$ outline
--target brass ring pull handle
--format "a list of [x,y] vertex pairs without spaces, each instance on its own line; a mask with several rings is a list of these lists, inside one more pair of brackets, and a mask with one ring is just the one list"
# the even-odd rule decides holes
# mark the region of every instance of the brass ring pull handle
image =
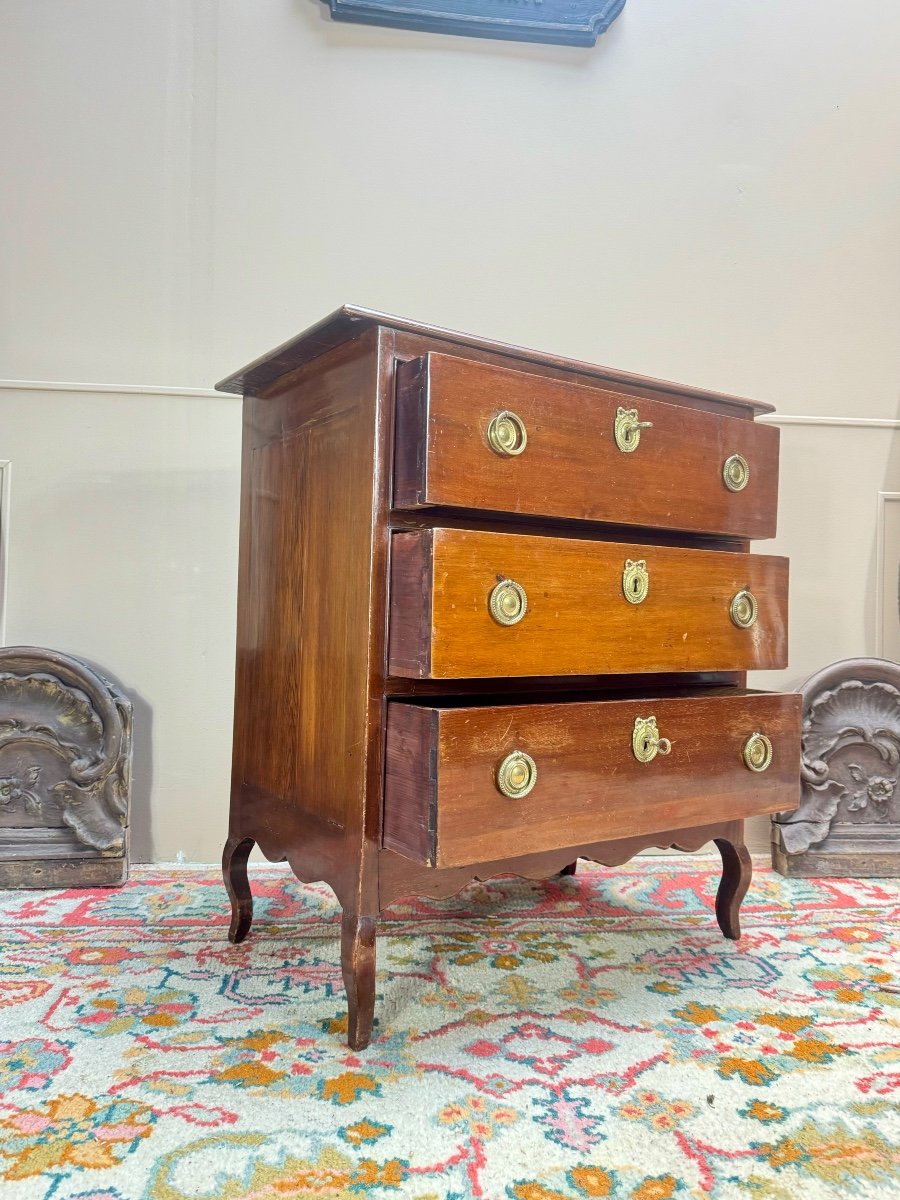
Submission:
[[735,492],[740,492],[746,487],[749,480],[750,472],[749,466],[745,458],[739,454],[733,454],[724,461],[722,472],[723,481],[728,490]]
[[640,421],[637,409],[626,409],[618,407],[613,431],[618,449],[624,453],[630,453],[636,450],[640,442],[641,430],[652,427],[653,421]]
[[537,782],[537,767],[532,757],[523,751],[515,751],[506,756],[496,770],[496,785],[502,794],[513,799],[522,798],[531,792]]
[[520,455],[525,449],[527,444],[527,433],[524,423],[518,415],[508,410],[504,410],[496,414],[490,422],[487,431],[487,440],[492,450],[500,456],[509,457]]
[[635,561],[628,559],[624,565],[622,581],[622,589],[625,599],[632,604],[640,604],[646,599],[649,589],[649,573],[645,559]]
[[503,579],[495,585],[490,594],[489,601],[489,611],[494,620],[499,624],[505,626],[515,625],[523,619],[527,611],[528,602],[526,593],[523,587],[512,579]]
[[756,623],[758,612],[757,600],[751,591],[745,589],[738,592],[732,599],[730,605],[730,614],[732,622],[740,628],[750,628]]
[[660,737],[655,716],[650,716],[645,718],[639,717],[635,719],[632,737],[632,747],[634,755],[638,761],[644,763],[652,761],[659,754],[665,756],[670,755],[672,748],[672,743],[668,738]]
[[770,765],[773,758],[773,748],[770,740],[764,733],[754,732],[746,742],[742,751],[743,760],[748,769],[754,772],[764,772]]

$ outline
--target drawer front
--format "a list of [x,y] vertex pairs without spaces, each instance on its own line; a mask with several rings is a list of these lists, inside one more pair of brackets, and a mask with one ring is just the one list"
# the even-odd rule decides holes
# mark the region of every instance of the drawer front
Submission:
[[[442,506],[577,519],[759,539],[775,536],[780,431],[752,421],[616,393],[431,353],[399,368],[394,503],[397,508]],[[628,450],[620,449],[615,436],[618,410],[636,411],[640,435],[627,440],[628,420],[619,428]],[[738,454],[747,466],[746,482],[739,462],[725,480],[725,464]],[[492,426],[493,420],[508,411],[512,417]]]
[[[441,679],[555,675],[580,675],[780,669],[786,666],[788,561],[778,557],[440,528],[393,535],[392,548],[389,655],[389,673],[401,677]],[[732,601],[749,591],[756,602],[756,618],[749,627],[739,627],[731,616]],[[635,604],[625,597],[640,595],[642,571],[646,573],[646,597]],[[749,616],[745,603],[737,615]],[[500,623],[521,616],[514,624]]]
[[[419,862],[444,868],[497,860],[562,848],[794,809],[799,802],[800,696],[737,691],[660,699],[489,707],[435,708],[393,701],[388,706],[383,839],[385,846]],[[635,751],[635,723],[655,718],[659,749],[650,761],[639,761]],[[744,760],[745,746],[756,736],[747,754],[758,767],[770,755],[769,766],[753,771]],[[638,752],[646,754],[645,725],[637,733]],[[526,788],[532,789],[517,796],[501,792]]]

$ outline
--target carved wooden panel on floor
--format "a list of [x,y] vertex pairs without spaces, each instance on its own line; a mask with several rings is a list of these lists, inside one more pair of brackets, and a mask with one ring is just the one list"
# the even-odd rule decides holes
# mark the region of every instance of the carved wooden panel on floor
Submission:
[[0,887],[46,887],[105,886],[123,883],[128,874],[128,830],[132,745],[132,705],[125,695],[81,660],[55,651],[28,646],[0,648]]
[[900,875],[900,665],[881,659],[856,659],[835,663],[812,676],[803,686],[802,785],[800,808],[775,819],[772,829],[773,866],[784,875],[798,877],[822,876],[877,877]]

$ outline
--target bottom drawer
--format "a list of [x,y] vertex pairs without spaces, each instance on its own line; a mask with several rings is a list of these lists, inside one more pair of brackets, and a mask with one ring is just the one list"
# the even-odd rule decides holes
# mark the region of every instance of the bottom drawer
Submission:
[[600,700],[474,707],[447,700],[429,704],[392,701],[388,704],[383,844],[411,859],[438,867],[453,867],[793,809],[799,804],[800,696],[723,690],[651,699]]

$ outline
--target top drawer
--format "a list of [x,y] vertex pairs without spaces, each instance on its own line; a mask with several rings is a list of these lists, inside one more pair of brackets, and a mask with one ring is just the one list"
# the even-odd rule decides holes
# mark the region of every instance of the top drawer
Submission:
[[[737,418],[432,353],[399,367],[394,492],[395,508],[439,506],[575,519],[757,539],[773,537],[776,529],[779,432],[776,428]],[[636,419],[642,427],[628,434]],[[492,425],[501,414],[512,414]]]

